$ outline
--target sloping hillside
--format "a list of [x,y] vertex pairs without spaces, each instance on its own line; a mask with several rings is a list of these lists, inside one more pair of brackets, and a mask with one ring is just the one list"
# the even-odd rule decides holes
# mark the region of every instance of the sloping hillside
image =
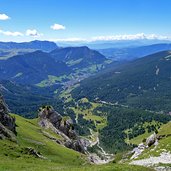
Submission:
[[[162,125],[158,132],[156,136],[157,139],[156,139],[154,144],[147,148],[147,147],[140,153],[136,159],[132,160],[131,158],[131,164],[134,164],[139,165],[153,167],[157,169],[155,170],[170,170],[171,168],[171,129],[171,122],[168,123],[163,125]],[[149,139],[147,135],[143,138]],[[136,142],[134,138],[132,142]],[[144,139],[141,139],[141,144],[143,140]],[[152,137],[154,134],[149,137],[153,138]],[[142,147],[142,144],[141,145]],[[140,145],[139,146],[140,148]]]
[[66,64],[62,62],[55,61],[55,60],[51,58],[51,56],[47,53],[39,51],[35,51],[37,52],[28,53],[23,55],[19,55],[8,59],[6,60],[1,60],[0,63],[0,79],[6,79],[15,81],[26,84],[35,84],[49,77],[48,76],[48,75],[52,75],[57,76],[65,74],[69,72],[70,70]]
[[54,98],[54,91],[60,87],[59,85],[55,85],[50,87],[39,87],[31,85],[25,85],[16,83],[12,81],[4,80],[2,81],[0,81],[0,91],[3,95],[6,100],[6,102],[8,105],[11,111],[18,114],[28,118],[32,118],[36,117],[37,111],[37,110],[40,106],[49,104],[53,105],[55,109],[61,112],[62,107],[61,105],[61,101],[58,100]]
[[[4,171],[8,170],[10,171],[14,170],[19,171],[21,170],[30,171],[62,170],[67,171],[92,171],[90,170],[98,171],[103,170],[110,171],[108,170],[117,171],[123,170],[126,171],[151,171],[151,169],[147,169],[142,167],[139,167],[124,165],[111,164],[102,166],[89,165],[84,155],[69,149],[58,144],[54,141],[48,138],[49,137],[54,137],[59,140],[61,137],[56,135],[49,130],[45,130],[41,128],[37,125],[37,119],[30,120],[20,117],[16,115],[12,115],[16,117],[17,133],[17,143],[6,140],[0,140],[0,170]],[[29,149],[33,149],[39,154],[40,158],[35,156],[35,153]],[[48,137],[46,135],[50,135]]]
[[104,56],[98,52],[94,50],[92,50],[87,47],[68,47],[66,48],[58,49],[53,51],[50,53],[52,57],[53,58],[58,61],[62,61],[67,63],[67,64],[73,68],[85,68],[93,65],[97,65],[98,68],[98,64],[105,64],[103,63],[107,60],[105,56]]
[[87,79],[81,82],[80,87],[76,88],[72,93],[73,97],[77,99],[87,97],[92,101],[93,100],[103,101],[122,104],[130,106],[156,111],[162,111],[169,112],[171,103],[170,99],[171,95],[170,79],[171,71],[170,69],[171,65],[171,51],[165,51],[163,52],[157,53],[134,61],[127,64],[121,65],[115,69],[111,69],[106,72],[97,75],[93,77]]

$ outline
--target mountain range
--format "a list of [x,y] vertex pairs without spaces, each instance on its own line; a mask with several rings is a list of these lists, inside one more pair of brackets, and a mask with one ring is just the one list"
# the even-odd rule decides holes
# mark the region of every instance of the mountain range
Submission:
[[87,43],[88,42],[77,41],[79,42],[72,42],[68,41],[64,42],[58,42],[59,45],[63,47],[67,47],[82,46],[86,46],[92,49],[96,49],[96,50],[100,49],[117,48],[119,49],[124,48],[130,48],[135,47],[146,46],[154,44],[166,44],[170,43],[170,40],[151,39],[139,39],[133,40],[129,39],[127,40],[97,40],[91,41]]
[[14,56],[19,55],[20,55],[32,52],[39,50],[43,51],[44,52],[49,52],[55,49],[59,48],[56,44],[56,43],[48,41],[42,41],[34,40],[36,41],[26,42],[17,43],[15,42],[0,42],[0,60],[3,59],[7,59]]
[[72,73],[74,73],[74,69],[77,69],[84,70],[87,68],[94,68],[94,72],[103,68],[106,63],[105,62],[107,61],[106,57],[102,55],[98,52],[90,49],[86,47],[79,47],[75,48],[64,48],[60,49],[58,48],[49,53],[40,51],[40,50],[28,53],[25,53],[21,55],[12,56],[12,57],[4,60],[0,60],[0,79],[3,80],[10,80],[26,84],[37,84],[44,80],[48,79],[50,76],[54,78],[64,75],[68,75]]
[[15,49],[32,49],[37,50],[48,51],[46,52],[51,51],[59,47],[56,44],[56,43],[48,41],[42,41],[34,40],[36,41],[26,42],[17,43],[15,42],[0,42],[0,49],[8,50]]
[[107,57],[113,60],[118,61],[128,61],[143,57],[147,56],[148,55],[162,51],[164,51],[171,50],[171,44],[169,43],[165,43],[161,44],[155,44],[143,46],[135,47],[119,48],[115,48],[101,49],[98,51]]

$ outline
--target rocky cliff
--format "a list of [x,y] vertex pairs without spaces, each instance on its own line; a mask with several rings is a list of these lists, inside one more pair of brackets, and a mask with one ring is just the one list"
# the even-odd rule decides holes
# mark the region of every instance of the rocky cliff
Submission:
[[50,129],[57,134],[61,136],[63,140],[58,140],[57,143],[64,145],[64,146],[72,149],[85,154],[86,152],[87,154],[87,146],[89,146],[89,141],[86,140],[79,137],[75,132],[72,120],[68,117],[63,117],[50,106],[45,106],[39,109],[39,125],[47,129]]
[[1,94],[0,97],[0,139],[3,139],[8,138],[12,140],[16,139],[14,138],[16,133],[16,131],[15,118],[11,117],[8,113],[9,111],[7,106]]

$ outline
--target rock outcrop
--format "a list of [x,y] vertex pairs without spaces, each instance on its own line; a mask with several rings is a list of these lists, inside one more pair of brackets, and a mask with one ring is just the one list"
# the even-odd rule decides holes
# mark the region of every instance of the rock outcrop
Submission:
[[12,140],[14,140],[14,139],[16,132],[15,118],[10,116],[8,113],[9,111],[7,106],[1,94],[0,97],[0,139],[3,139],[8,138]]
[[[64,139],[62,143],[65,146],[74,150],[85,154],[86,152],[87,154],[87,146],[89,145],[86,139],[81,139],[75,132],[72,120],[68,117],[63,117],[50,106],[46,106],[39,109],[39,125],[42,127],[49,129],[49,128],[54,132],[59,135]],[[61,140],[60,143],[61,145]]]
[[45,159],[45,157],[41,155],[41,154],[31,147],[28,147],[24,149],[25,154],[28,154],[33,156],[37,158]]
[[131,153],[133,154],[131,158],[131,159],[135,159],[138,158],[139,155],[145,150],[146,146],[142,143],[137,146],[139,147],[134,148]]
[[147,146],[149,147],[154,144],[156,143],[157,140],[158,142],[156,133],[154,133],[148,137],[146,141]]
[[157,133],[155,133],[151,134],[146,140],[146,143],[144,144],[145,143],[141,143],[137,146],[139,147],[134,148],[131,152],[131,154],[133,154],[131,158],[131,159],[135,159],[138,158],[139,154],[140,156],[142,152],[147,148],[153,145],[156,146],[158,145],[158,141],[159,137],[155,134]]
[[[171,164],[171,156],[170,152],[163,152],[159,155],[161,156],[153,157],[152,156],[150,157],[145,159],[137,160],[132,161],[130,164],[137,165],[145,166],[147,167],[151,167],[161,163],[164,164]],[[171,169],[169,167],[168,171]],[[163,170],[165,170],[164,168]]]

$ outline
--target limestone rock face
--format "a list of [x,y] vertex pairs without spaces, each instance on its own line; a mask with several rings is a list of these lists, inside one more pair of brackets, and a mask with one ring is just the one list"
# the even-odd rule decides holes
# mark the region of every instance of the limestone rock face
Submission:
[[157,137],[156,133],[151,134],[149,137],[148,137],[146,141],[146,145],[143,143],[139,144],[138,147],[134,148],[131,152],[131,154],[133,154],[131,158],[131,159],[135,159],[138,158],[139,154],[140,156],[142,152],[147,148],[148,148],[153,145],[156,146],[158,145],[158,135]]
[[82,141],[78,139],[78,140],[71,141],[67,141],[64,145],[67,147],[80,152],[83,153],[85,153],[85,147],[83,142],[82,144]]
[[42,127],[49,128],[54,132],[62,136],[64,140],[62,144],[67,147],[80,152],[82,153],[86,153],[87,149],[87,145],[86,140],[79,138],[74,129],[73,122],[70,118],[64,117],[63,117],[51,107],[49,106],[48,106],[41,108],[39,111],[39,119],[40,117],[39,125]]
[[147,138],[146,143],[148,147],[149,145],[149,147],[154,144],[155,144],[156,140],[157,142],[157,137],[156,133],[151,134],[153,135],[149,135],[151,136]]
[[59,128],[62,120],[62,116],[58,113],[49,107],[50,108],[47,107],[43,109],[39,112],[39,116],[40,120],[41,121],[45,119],[46,119],[50,120],[48,121],[52,123],[54,127]]
[[133,154],[131,158],[131,159],[135,159],[138,158],[139,155],[141,155],[141,153],[145,150],[146,146],[142,143],[137,146],[139,147],[134,148],[131,153]]
[[12,139],[12,138],[16,132],[15,118],[11,117],[8,113],[9,111],[7,106],[2,96],[0,94],[0,137],[1,139],[8,138]]

